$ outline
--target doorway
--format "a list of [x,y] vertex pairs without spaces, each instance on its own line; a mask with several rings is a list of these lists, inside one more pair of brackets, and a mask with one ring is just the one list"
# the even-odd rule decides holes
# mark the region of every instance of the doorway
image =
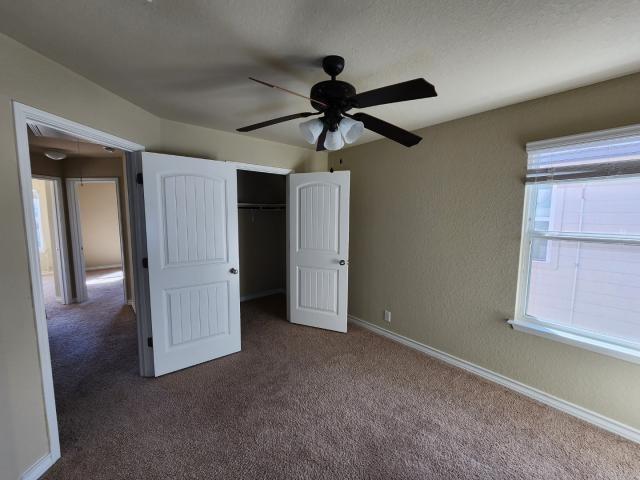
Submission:
[[[60,457],[60,442],[57,411],[51,360],[52,349],[49,343],[50,327],[45,306],[45,294],[41,280],[43,271],[52,270],[51,290],[65,292],[67,297],[56,298],[51,304],[56,310],[75,306],[80,314],[86,304],[73,304],[75,293],[73,283],[74,272],[71,257],[67,198],[63,179],[74,176],[72,167],[59,162],[83,152],[83,148],[99,149],[101,154],[112,154],[118,150],[121,168],[126,167],[125,156],[130,152],[144,150],[142,146],[13,101],[13,107],[22,200],[26,231],[32,294],[36,321],[36,327],[45,410],[49,442],[49,454],[38,465],[38,472],[42,473]],[[42,192],[34,196],[34,180],[44,180],[53,182],[37,185],[43,187]],[[45,255],[47,248],[46,237],[50,239],[50,252],[53,261],[41,267],[41,263],[49,260]],[[138,352],[141,374],[144,369],[145,351],[138,346],[142,353]],[[123,187],[132,184],[123,177],[121,183]],[[34,164],[31,150],[39,151]],[[121,193],[127,196],[129,188],[122,188]],[[87,172],[81,169],[78,177],[86,176]],[[82,365],[82,358],[76,358],[76,365]],[[132,281],[140,277],[135,272],[131,277]],[[135,343],[131,360],[135,362]],[[134,243],[137,239],[134,233],[130,238]],[[36,145],[46,139],[47,145]],[[76,337],[82,337],[81,332],[75,331]],[[122,305],[122,295],[117,299]],[[134,327],[137,321],[133,317]]]
[[239,250],[240,270],[240,297],[242,302],[272,295],[279,296],[282,302],[286,301],[287,270],[286,265],[287,232],[286,215],[286,175],[238,169],[237,174]]
[[[128,234],[125,241],[123,218],[128,216],[127,206],[120,201],[119,179],[125,175],[121,158],[117,163],[110,166],[110,170],[119,173],[121,177],[75,178],[66,178],[67,193],[73,264],[75,273],[76,299],[80,303],[89,299],[88,286],[119,281],[122,285],[121,295],[123,302],[133,306],[133,286],[130,280],[132,276],[130,265],[125,264],[127,258],[131,257],[130,245],[131,241]],[[125,242],[128,249],[125,256]]]
[[[129,263],[131,240],[122,221],[129,216],[126,203],[121,200],[120,183],[125,184],[124,153],[120,150],[89,142],[55,129],[29,124],[28,137],[32,184],[33,210],[40,277],[43,295],[57,414],[63,449],[77,448],[78,425],[86,423],[94,412],[86,403],[86,398],[92,398],[94,403],[106,401],[101,386],[106,378],[120,379],[126,371],[137,370],[136,319],[133,309],[133,288],[128,288],[132,277]],[[72,299],[64,301],[63,277],[69,277],[68,272],[72,272],[70,280]],[[64,240],[60,234],[66,230],[69,241]]]
[[67,256],[66,224],[63,203],[62,182],[59,177],[38,176],[34,175],[32,179],[32,195],[35,224],[35,233],[38,253],[40,272],[40,277],[44,294],[45,303],[56,303],[64,305],[71,303],[72,299]]

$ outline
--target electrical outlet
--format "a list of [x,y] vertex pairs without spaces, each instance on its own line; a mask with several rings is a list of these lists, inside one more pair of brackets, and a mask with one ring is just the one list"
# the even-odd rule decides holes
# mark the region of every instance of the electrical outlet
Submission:
[[385,310],[384,313],[384,319],[385,321],[390,323],[391,321],[391,312],[389,310]]

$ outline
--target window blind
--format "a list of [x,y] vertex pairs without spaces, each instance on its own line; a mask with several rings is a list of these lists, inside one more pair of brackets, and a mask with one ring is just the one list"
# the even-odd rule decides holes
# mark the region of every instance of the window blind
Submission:
[[554,182],[581,179],[635,175],[640,174],[640,124],[632,126],[528,143],[526,147],[528,156],[526,183]]

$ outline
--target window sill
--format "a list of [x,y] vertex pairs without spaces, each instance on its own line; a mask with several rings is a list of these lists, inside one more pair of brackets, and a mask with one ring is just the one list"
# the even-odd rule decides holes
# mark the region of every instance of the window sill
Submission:
[[528,333],[558,341],[567,344],[610,356],[630,362],[640,364],[640,349],[623,346],[607,342],[568,332],[524,319],[522,320],[509,320],[508,322],[515,330]]

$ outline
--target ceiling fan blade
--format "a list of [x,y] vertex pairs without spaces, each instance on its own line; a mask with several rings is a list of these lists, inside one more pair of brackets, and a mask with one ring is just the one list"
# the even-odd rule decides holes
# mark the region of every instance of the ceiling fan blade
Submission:
[[422,140],[422,137],[382,120],[362,112],[359,112],[352,115],[346,115],[356,120],[363,122],[365,127],[366,128],[401,144],[407,147],[414,146]]
[[251,80],[260,84],[283,91],[290,94],[306,99],[321,106],[328,107],[326,103],[313,99],[309,97],[279,86],[251,77],[247,77]]
[[301,112],[303,113],[294,114],[285,116],[255,124],[243,127],[237,129],[237,131],[242,132],[246,132],[262,128],[268,126],[280,123],[299,118],[302,118],[310,116],[319,114],[321,112]]
[[318,138],[317,144],[316,151],[323,151],[327,149],[324,146],[324,144],[328,130],[328,126],[325,126],[322,131]]
[[426,98],[436,97],[437,94],[434,86],[422,78],[416,79],[360,93],[352,97],[352,105],[357,108],[362,108],[385,104],[405,101]]

